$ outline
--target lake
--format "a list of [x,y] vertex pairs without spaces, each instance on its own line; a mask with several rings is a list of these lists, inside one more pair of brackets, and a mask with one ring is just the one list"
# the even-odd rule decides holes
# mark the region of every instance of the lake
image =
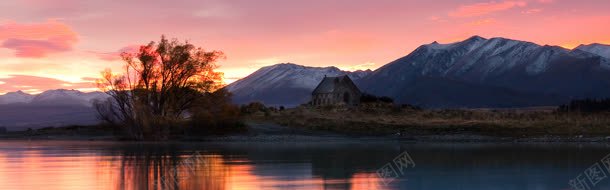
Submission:
[[71,141],[1,141],[0,146],[0,189],[191,189],[351,189],[355,190],[394,189],[486,189],[533,189],[538,190],[551,189],[556,190],[573,188],[568,183],[575,178],[589,189],[610,189],[610,181],[604,158],[610,151],[610,145],[601,143],[553,143],[549,144],[503,143],[448,143],[348,142],[320,143],[295,142],[267,143],[263,142],[191,143],[150,143]]

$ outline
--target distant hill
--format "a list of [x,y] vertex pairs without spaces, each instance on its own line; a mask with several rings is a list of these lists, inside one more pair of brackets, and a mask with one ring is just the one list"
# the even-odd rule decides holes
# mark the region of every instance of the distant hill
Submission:
[[34,95],[32,95],[25,93],[21,91],[16,91],[18,92],[10,92],[3,95],[0,95],[0,105],[6,104],[19,103],[27,103],[31,102],[34,97]]
[[69,90],[60,89],[56,90],[51,90],[35,95],[28,94],[20,91],[8,93],[0,96],[0,126],[6,127],[10,130],[55,126],[76,125],[85,125],[96,124],[99,122],[97,118],[96,112],[92,105],[93,100],[98,99],[104,99],[109,97],[105,93],[99,92],[90,92],[86,93],[75,90]]
[[[408,55],[391,62],[376,70],[356,76],[350,75],[362,91],[376,95],[393,97],[397,103],[408,103],[431,108],[512,107],[560,105],[574,98],[595,98],[610,97],[610,62],[606,53],[610,51],[610,46],[598,44],[583,45],[571,50],[556,46],[544,46],[529,42],[500,38],[487,39],[479,36],[474,36],[463,41],[449,44],[440,44],[435,42],[421,46]],[[252,101],[261,101],[268,104],[296,105],[307,102],[311,91],[324,75],[352,74],[332,67],[321,68],[307,67],[291,64],[280,64],[263,68],[248,76],[229,85],[228,89],[234,94],[236,103],[246,103]]]
[[75,90],[58,89],[56,90],[51,90],[45,91],[39,94],[35,95],[28,94],[21,91],[14,92],[10,92],[0,96],[0,105],[13,104],[18,103],[34,105],[79,105],[83,106],[92,107],[93,100],[98,99],[104,99],[109,97],[108,95],[102,92],[82,92]]

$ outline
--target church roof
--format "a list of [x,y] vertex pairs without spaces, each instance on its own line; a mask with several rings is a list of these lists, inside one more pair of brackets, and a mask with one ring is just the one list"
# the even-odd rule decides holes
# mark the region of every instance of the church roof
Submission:
[[318,85],[314,90],[312,93],[313,94],[326,93],[331,93],[335,90],[337,85],[341,85],[342,79],[343,81],[346,77],[348,80],[352,80],[346,75],[342,76],[332,77],[325,77]]

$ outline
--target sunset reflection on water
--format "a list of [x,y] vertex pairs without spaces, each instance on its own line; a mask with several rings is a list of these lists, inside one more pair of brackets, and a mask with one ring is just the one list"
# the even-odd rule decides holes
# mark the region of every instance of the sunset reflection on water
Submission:
[[[0,189],[43,189],[47,190],[114,189],[136,190],[145,189],[206,189],[213,190],[236,189],[273,189],[377,190],[394,189],[407,190],[430,189],[455,189],[484,190],[493,189],[546,190],[569,189],[568,181],[574,178],[610,153],[610,144],[602,143],[446,143],[375,142],[353,140],[345,142],[297,142],[291,143],[259,142],[201,142],[153,143],[118,142],[0,141]],[[417,164],[403,171],[388,183],[388,178],[378,178],[377,171],[406,151]],[[610,180],[606,179],[596,184],[595,189],[610,189]]]
[[296,163],[282,163],[283,160],[267,160],[254,162],[240,155],[222,155],[211,152],[175,152],[170,150],[174,147],[167,147],[159,149],[151,147],[141,149],[132,147],[122,148],[114,148],[112,144],[100,143],[93,143],[87,146],[73,146],[69,143],[48,143],[54,145],[48,146],[41,142],[32,143],[28,142],[4,142],[0,151],[0,189],[123,189],[127,190],[154,189],[305,189],[382,189],[375,173],[360,172],[344,178],[331,177],[327,178],[315,174],[311,163],[304,162]]

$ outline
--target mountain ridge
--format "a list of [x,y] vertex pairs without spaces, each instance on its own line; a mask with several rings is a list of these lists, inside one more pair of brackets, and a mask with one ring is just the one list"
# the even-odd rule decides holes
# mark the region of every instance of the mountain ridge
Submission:
[[56,105],[70,105],[74,104],[87,106],[91,107],[94,100],[108,98],[109,96],[102,92],[97,91],[89,92],[82,92],[77,90],[59,89],[55,89],[51,90],[48,90],[38,94],[34,95],[23,92],[24,91],[9,92],[3,95],[0,95],[0,105],[9,104],[19,103],[26,104],[36,104],[43,105],[41,104]]
[[[412,103],[425,107],[445,108],[460,107],[488,107],[493,106],[510,107],[558,105],[574,98],[593,98],[610,97],[610,72],[610,61],[595,52],[604,52],[606,46],[596,46],[596,51],[581,47],[570,50],[559,46],[541,45],[530,42],[498,37],[486,39],[480,36],[473,36],[462,41],[446,44],[441,44],[437,42],[421,45],[412,52],[362,76],[352,78],[362,91],[377,95],[393,97],[397,103]],[[259,93],[270,87],[267,82],[258,83],[256,88],[244,89],[239,86],[248,86],[254,74],[259,81],[266,81],[262,78],[276,73],[270,72],[261,76],[260,70],[238,81],[228,89],[239,98],[236,103],[246,103],[250,101],[260,101],[266,104],[269,99],[280,98],[287,96],[284,92],[293,91],[290,95],[300,97],[291,102],[287,100],[283,101],[294,106],[308,101],[307,95],[312,91],[308,86],[301,86],[298,93],[291,88],[274,87],[273,93]],[[306,79],[301,80],[321,81],[320,73],[314,73]],[[465,100],[477,96],[482,103]],[[276,76],[273,80],[289,80],[291,79]],[[438,96],[440,92],[449,96]],[[449,95],[456,94],[455,98]]]
[[27,103],[31,101],[34,97],[34,95],[28,94],[20,90],[19,91],[11,92],[9,92],[3,95],[0,95],[0,105],[2,104],[21,103]]
[[603,44],[597,43],[594,43],[586,45],[582,44],[575,48],[575,50],[580,50],[598,55],[610,59],[610,45]]
[[0,127],[5,127],[11,130],[57,126],[76,125],[92,125],[100,123],[96,111],[92,104],[94,100],[108,98],[108,95],[102,92],[81,92],[76,90],[56,89],[54,90],[48,90],[36,95],[27,94],[21,91],[14,92],[10,92],[0,96]]
[[311,91],[325,76],[332,76],[347,75],[356,80],[365,76],[372,71],[368,70],[362,71],[344,71],[334,66],[324,67],[313,67],[298,65],[291,63],[281,63],[275,65],[264,67],[256,71],[248,76],[226,86],[226,89],[233,93],[233,101],[239,104],[243,104],[255,101],[260,101],[270,105],[278,105],[295,106],[308,101]]

